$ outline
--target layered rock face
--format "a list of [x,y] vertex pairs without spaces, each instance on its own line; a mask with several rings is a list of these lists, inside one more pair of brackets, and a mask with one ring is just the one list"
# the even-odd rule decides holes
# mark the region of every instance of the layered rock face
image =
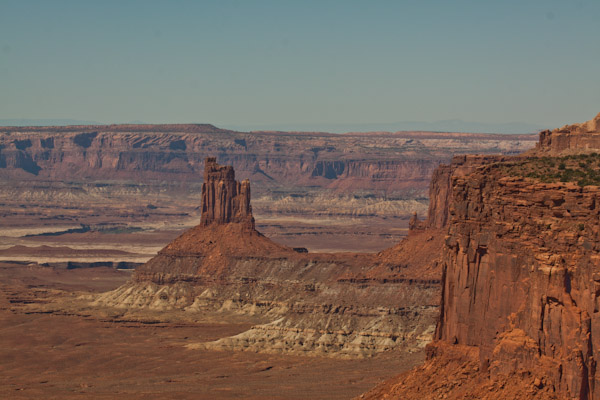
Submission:
[[540,133],[539,142],[536,149],[544,153],[550,154],[573,153],[587,151],[591,152],[600,150],[600,113],[595,118],[584,123],[569,125],[551,131],[547,130]]
[[209,343],[199,343],[191,347],[325,355],[337,357],[365,357],[393,349],[413,352],[421,350],[431,339],[438,310],[437,301],[439,294],[439,267],[431,268],[427,275],[422,272],[435,263],[441,240],[439,232],[416,232],[398,247],[378,254],[323,254],[301,253],[273,242],[255,230],[250,204],[250,182],[237,182],[232,167],[218,165],[213,157],[206,160],[201,223],[183,234],[159,252],[157,256],[136,270],[131,283],[97,298],[95,303],[127,310],[178,311],[190,316],[201,315],[205,318],[235,318],[258,323],[253,328],[239,335]]
[[600,355],[600,320],[597,316],[599,291],[596,276],[600,271],[600,189],[596,187],[579,187],[574,184],[555,184],[533,183],[523,178],[504,176],[498,166],[483,165],[472,174],[454,179],[451,207],[451,216],[444,254],[445,276],[443,289],[442,312],[437,331],[438,340],[479,347],[482,365],[489,367],[490,373],[507,375],[521,369],[529,371],[555,388],[558,394],[575,398],[600,398],[597,388],[596,361]]
[[586,182],[594,181],[599,163],[597,154],[600,144],[594,143],[598,117],[593,121],[541,134],[537,152],[515,157],[468,156],[455,158],[450,166],[440,168],[434,175],[440,183],[432,198],[449,198],[446,209],[432,202],[430,220],[439,221],[447,214],[447,232],[441,260],[443,269],[441,310],[434,343],[429,346],[429,360],[421,367],[371,391],[365,398],[439,398],[456,399],[471,398],[494,399],[514,398],[541,399],[600,399],[600,388],[597,364],[600,354],[600,187]]
[[388,193],[405,193],[411,190],[426,191],[431,173],[441,161],[448,161],[454,153],[497,152],[513,153],[531,148],[535,141],[534,135],[490,135],[442,133],[414,133],[348,134],[265,132],[236,132],[217,128],[211,125],[175,125],[125,125],[46,127],[0,127],[0,178],[27,180],[73,181],[83,179],[87,181],[130,180],[152,184],[157,181],[196,182],[203,168],[204,157],[218,153],[220,161],[233,166],[242,178],[251,178],[256,187],[291,186],[316,186],[344,192],[354,192],[358,190],[384,190]]
[[429,205],[427,218],[421,226],[430,229],[442,229],[448,226],[450,207],[452,203],[453,181],[456,176],[466,175],[483,164],[493,162],[498,162],[508,159],[504,156],[484,155],[476,155],[466,156],[455,156],[450,164],[441,164],[434,172],[430,183],[429,194]]

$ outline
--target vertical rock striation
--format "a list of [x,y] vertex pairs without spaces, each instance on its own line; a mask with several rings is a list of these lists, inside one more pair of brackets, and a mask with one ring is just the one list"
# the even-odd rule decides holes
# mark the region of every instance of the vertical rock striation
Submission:
[[213,224],[242,223],[248,230],[254,230],[255,224],[250,203],[251,196],[250,189],[250,183],[247,179],[241,182],[235,180],[235,173],[232,166],[222,166],[217,163],[215,158],[210,157],[205,159],[204,180],[202,188],[202,203],[201,226],[207,226]]
[[[432,226],[441,225],[446,217],[447,233],[442,252],[442,296],[434,343],[428,348],[429,358],[425,365],[398,379],[373,390],[365,398],[435,398],[458,399],[470,398],[493,399],[518,398],[600,400],[600,376],[597,371],[600,358],[600,189],[596,179],[581,181],[581,173],[597,177],[597,155],[589,154],[600,152],[600,114],[591,121],[540,133],[540,142],[535,152],[516,157],[467,156],[454,158],[451,166],[441,166],[434,175],[429,221]],[[557,175],[553,165],[559,165]]]
[[431,179],[429,194],[429,207],[426,225],[429,228],[442,228],[446,226],[448,215],[448,210],[449,198],[451,190],[451,177],[452,169],[450,165],[441,164],[434,172]]
[[596,187],[581,188],[572,183],[562,184],[533,183],[523,178],[504,176],[496,166],[484,166],[467,176],[455,178],[450,211],[451,215],[443,258],[444,275],[441,316],[436,335],[439,340],[478,347],[482,366],[489,369],[491,375],[508,375],[522,369],[545,380],[560,394],[568,398],[595,399],[600,398],[597,388],[596,361],[600,356],[600,320],[598,316],[600,289],[600,236],[600,189]]
[[498,162],[508,159],[504,156],[486,155],[464,155],[462,156],[454,156],[450,165],[441,164],[435,171],[432,176],[429,191],[429,203],[428,216],[425,224],[427,228],[436,229],[445,228],[449,220],[449,208],[452,201],[453,186],[453,179],[458,176],[467,175],[482,164],[494,162]]

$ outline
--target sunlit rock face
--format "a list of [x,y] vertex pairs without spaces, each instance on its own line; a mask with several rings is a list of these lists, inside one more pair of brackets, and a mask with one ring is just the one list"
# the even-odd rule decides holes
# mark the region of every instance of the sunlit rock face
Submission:
[[445,241],[442,251],[442,292],[439,318],[434,341],[428,348],[428,359],[424,365],[371,391],[364,398],[434,398],[457,399],[471,398],[492,399],[518,398],[539,399],[600,399],[600,377],[597,371],[597,362],[600,357],[600,183],[600,146],[600,115],[591,121],[541,133],[537,149],[518,156],[471,156],[455,157],[450,165],[440,167],[433,175],[429,223],[435,225],[445,220]]
[[600,188],[593,186],[581,187],[574,183],[543,183],[504,174],[498,165],[484,165],[464,176],[455,176],[453,180],[448,231],[443,257],[445,276],[443,284],[442,313],[436,337],[446,342],[478,347],[482,365],[493,375],[508,375],[518,370],[526,370],[553,385],[556,391],[570,397],[585,393],[590,394],[580,398],[598,398],[596,368],[596,361],[600,355],[600,320],[598,316],[600,259]]
[[216,163],[216,158],[208,158],[205,160],[204,181],[202,188],[202,203],[201,226],[207,226],[211,224],[241,223],[245,225],[250,229],[254,229],[254,220],[250,203],[251,196],[249,179],[241,182],[235,180],[235,173],[232,166],[222,166]]
[[600,147],[600,112],[596,117],[583,123],[568,125],[552,130],[548,130],[540,132],[540,138],[536,150],[542,153],[550,154],[573,153],[589,151],[590,152],[599,151]]

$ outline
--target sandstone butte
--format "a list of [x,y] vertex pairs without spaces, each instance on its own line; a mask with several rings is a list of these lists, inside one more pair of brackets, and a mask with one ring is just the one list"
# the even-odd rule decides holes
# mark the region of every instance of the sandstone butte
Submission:
[[600,113],[593,120],[541,133],[537,149],[515,157],[470,156],[455,157],[450,166],[442,166],[434,173],[432,194],[429,219],[445,225],[445,239],[441,255],[442,277],[441,308],[434,341],[427,346],[427,360],[423,365],[385,382],[359,398],[372,399],[600,399],[600,378],[597,364],[600,357],[600,191],[599,183],[600,118]]
[[440,269],[436,260],[443,240],[439,229],[413,230],[407,240],[392,248],[377,254],[344,253],[330,254],[307,253],[305,249],[294,249],[275,243],[256,230],[250,202],[250,182],[236,181],[233,167],[218,165],[215,158],[206,158],[204,165],[204,182],[202,188],[202,211],[200,224],[182,234],[144,265],[137,268],[131,282],[113,291],[100,295],[95,301],[98,305],[114,307],[133,312],[140,310],[150,312],[170,311],[216,319],[241,318],[256,324],[251,329],[238,335],[209,343],[194,343],[191,348],[227,349],[329,356],[347,358],[368,357],[384,351],[395,350],[411,354],[420,350],[431,340],[439,311]]

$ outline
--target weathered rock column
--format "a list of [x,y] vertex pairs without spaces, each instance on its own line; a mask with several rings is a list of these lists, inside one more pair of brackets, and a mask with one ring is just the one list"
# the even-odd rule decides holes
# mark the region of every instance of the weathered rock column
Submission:
[[242,223],[246,225],[248,229],[255,229],[255,224],[250,203],[251,192],[250,191],[250,183],[247,179],[241,182],[235,180],[235,173],[232,166],[222,166],[217,163],[215,158],[210,157],[205,160],[204,181],[202,188],[202,205],[201,226],[207,226],[213,224]]

